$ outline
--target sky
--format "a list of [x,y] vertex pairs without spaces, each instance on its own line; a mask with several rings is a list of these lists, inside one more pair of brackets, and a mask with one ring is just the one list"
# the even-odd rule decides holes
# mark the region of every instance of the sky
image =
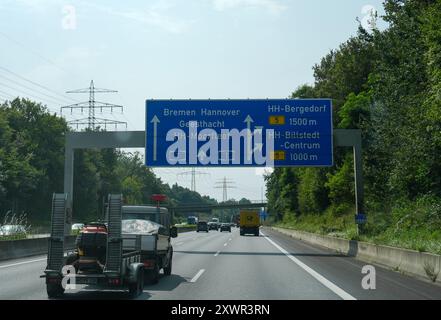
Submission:
[[[87,87],[92,79],[97,87],[119,90],[115,93],[97,95],[95,100],[124,105],[124,112],[105,113],[97,116],[127,122],[129,130],[145,130],[145,99],[197,99],[286,98],[300,85],[314,82],[312,67],[327,53],[356,33],[358,25],[357,17],[365,24],[370,9],[374,8],[381,15],[383,11],[381,0],[174,0],[125,1],[109,0],[94,1],[87,0],[0,0],[0,101],[19,95],[45,103],[51,111],[59,114],[61,106],[88,99],[87,95],[66,95],[66,91]],[[196,191],[222,201],[222,189],[215,189],[216,182],[226,177],[234,188],[228,190],[228,198],[260,200],[265,189],[262,169],[197,168]],[[191,183],[190,175],[182,174],[190,170],[181,168],[153,169],[164,182],[190,187]],[[68,120],[84,117],[79,113],[72,115],[64,113]]]

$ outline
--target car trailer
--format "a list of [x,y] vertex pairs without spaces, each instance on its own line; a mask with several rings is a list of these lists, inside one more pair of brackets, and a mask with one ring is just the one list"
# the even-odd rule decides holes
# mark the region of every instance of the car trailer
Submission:
[[141,240],[140,236],[134,235],[130,242],[133,245],[123,247],[123,239],[121,234],[122,220],[122,195],[118,194],[112,194],[108,196],[108,211],[106,251],[105,255],[106,257],[102,272],[84,272],[80,271],[72,265],[72,259],[75,255],[65,247],[65,241],[67,234],[66,222],[67,216],[67,194],[54,194],[52,204],[51,235],[49,239],[47,265],[43,275],[40,277],[46,279],[47,294],[49,298],[61,297],[65,291],[70,282],[77,284],[92,285],[104,288],[109,288],[119,290],[123,289],[128,290],[130,296],[134,298],[142,293],[144,285],[144,266],[141,262]]

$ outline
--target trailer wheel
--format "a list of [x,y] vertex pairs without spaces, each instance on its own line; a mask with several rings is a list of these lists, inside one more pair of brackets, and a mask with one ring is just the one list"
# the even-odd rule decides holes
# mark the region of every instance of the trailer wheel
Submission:
[[128,285],[129,289],[129,295],[133,298],[135,298],[142,294],[144,286],[144,274],[143,270],[140,270],[138,273],[137,280],[135,283],[131,283]]
[[64,293],[64,289],[61,285],[61,283],[48,283],[46,286],[48,298],[57,298],[61,297]]

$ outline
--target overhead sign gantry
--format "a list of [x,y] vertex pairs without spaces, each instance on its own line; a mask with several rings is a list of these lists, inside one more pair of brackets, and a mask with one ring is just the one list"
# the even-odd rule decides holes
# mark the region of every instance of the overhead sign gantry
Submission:
[[[365,223],[363,187],[361,130],[332,130],[332,106],[330,99],[304,99],[282,100],[148,100],[146,114],[146,131],[118,132],[66,132],[64,184],[64,192],[67,196],[67,207],[72,208],[74,167],[74,153],[76,149],[97,148],[139,148],[146,147],[146,165],[151,167],[172,166],[192,166],[257,167],[262,166],[277,167],[308,166],[312,167],[333,165],[333,147],[353,147],[354,163],[356,222],[360,225]],[[70,231],[70,222],[66,221],[66,226]],[[222,135],[222,130],[228,131],[227,134]]]

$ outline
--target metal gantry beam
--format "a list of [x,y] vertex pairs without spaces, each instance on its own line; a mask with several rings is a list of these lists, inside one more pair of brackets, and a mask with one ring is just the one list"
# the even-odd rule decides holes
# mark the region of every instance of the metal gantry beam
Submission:
[[70,132],[66,133],[65,154],[64,183],[64,193],[68,193],[68,207],[72,209],[74,170],[74,151],[77,149],[100,149],[123,148],[145,148],[145,131],[126,131],[124,132]]

